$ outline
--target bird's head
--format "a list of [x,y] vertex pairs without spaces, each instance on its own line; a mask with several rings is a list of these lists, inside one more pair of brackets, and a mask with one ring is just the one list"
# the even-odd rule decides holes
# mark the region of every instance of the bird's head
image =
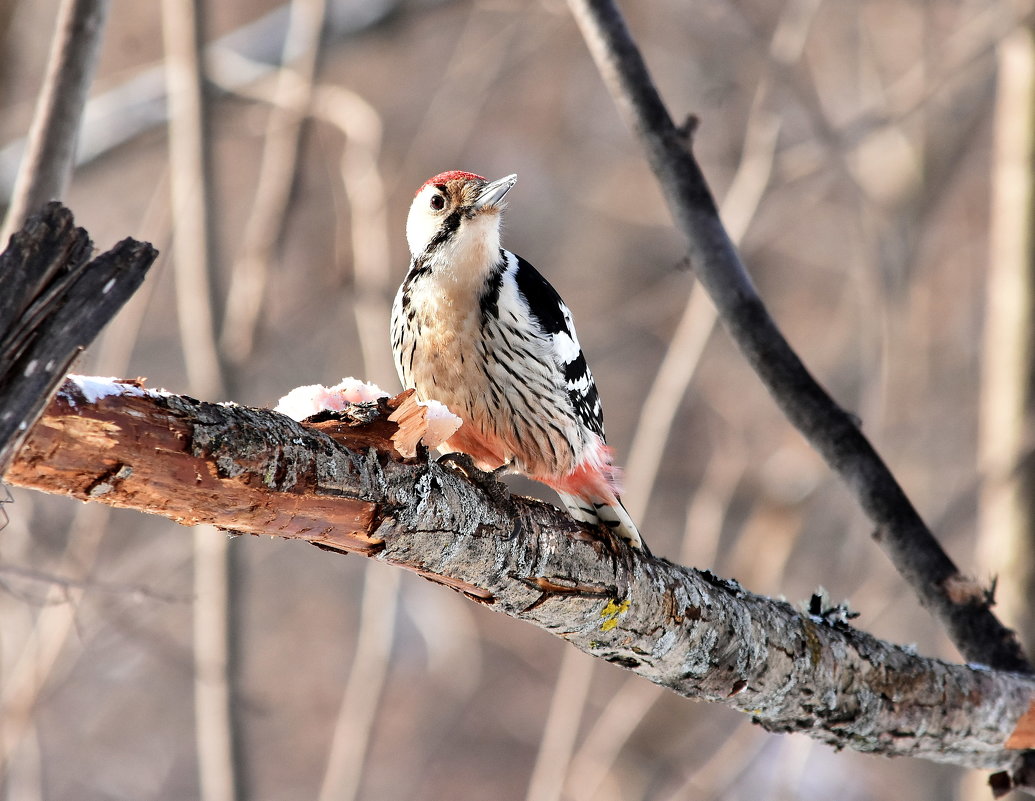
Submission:
[[448,171],[435,176],[426,181],[416,193],[407,218],[406,233],[411,255],[415,258],[427,254],[482,250],[494,254],[499,248],[499,233],[504,196],[516,184],[517,176],[513,174],[491,182],[476,174],[460,171]]

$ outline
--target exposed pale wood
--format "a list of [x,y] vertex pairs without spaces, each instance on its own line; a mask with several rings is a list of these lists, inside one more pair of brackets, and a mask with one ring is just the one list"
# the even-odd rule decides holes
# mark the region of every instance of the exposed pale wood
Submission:
[[1012,733],[1006,743],[1006,747],[1012,749],[1028,749],[1035,748],[1035,701],[1032,704],[1024,715],[1018,721]]
[[[376,506],[369,502],[316,493],[311,477],[296,480],[289,499],[269,491],[248,469],[257,467],[272,471],[266,478],[277,483],[276,466],[261,449],[252,455],[238,451],[233,465],[222,465],[209,454],[193,453],[191,444],[199,430],[188,417],[155,404],[155,397],[139,394],[120,394],[89,403],[74,384],[66,384],[32,433],[31,439],[6,477],[11,483],[50,489],[84,500],[99,500],[117,507],[133,508],[167,517],[183,525],[212,524],[242,533],[267,534],[302,539],[346,551],[371,552],[379,543],[369,535]],[[261,416],[248,421],[260,428],[252,434],[256,445],[263,445]],[[251,417],[248,410],[238,409],[234,412]]]

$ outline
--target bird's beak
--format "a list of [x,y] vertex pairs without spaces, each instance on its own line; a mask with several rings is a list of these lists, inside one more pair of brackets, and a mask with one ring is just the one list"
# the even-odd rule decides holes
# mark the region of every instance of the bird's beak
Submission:
[[494,205],[500,201],[515,184],[517,180],[517,174],[512,174],[487,184],[472,205],[474,209],[482,209]]

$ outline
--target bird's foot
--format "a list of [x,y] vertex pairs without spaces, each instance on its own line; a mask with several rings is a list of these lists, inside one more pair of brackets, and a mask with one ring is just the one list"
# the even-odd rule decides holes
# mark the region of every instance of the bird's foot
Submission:
[[508,505],[511,500],[511,496],[505,484],[497,478],[506,471],[508,465],[504,465],[491,471],[483,471],[475,465],[471,456],[460,452],[450,452],[438,457],[437,464],[444,466],[451,465],[456,468],[470,481],[482,489],[496,502],[501,505]]

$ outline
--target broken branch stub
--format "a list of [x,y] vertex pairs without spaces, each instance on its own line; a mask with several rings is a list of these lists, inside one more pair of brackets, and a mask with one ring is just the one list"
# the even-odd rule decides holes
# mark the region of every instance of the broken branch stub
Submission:
[[49,203],[12,236],[6,250],[0,256],[0,283],[5,288],[0,294],[0,473],[9,461],[55,391],[78,353],[91,343],[101,329],[139,287],[158,253],[151,245],[126,238],[109,251],[91,260],[93,246],[85,229],[75,227],[72,213],[58,202]]

